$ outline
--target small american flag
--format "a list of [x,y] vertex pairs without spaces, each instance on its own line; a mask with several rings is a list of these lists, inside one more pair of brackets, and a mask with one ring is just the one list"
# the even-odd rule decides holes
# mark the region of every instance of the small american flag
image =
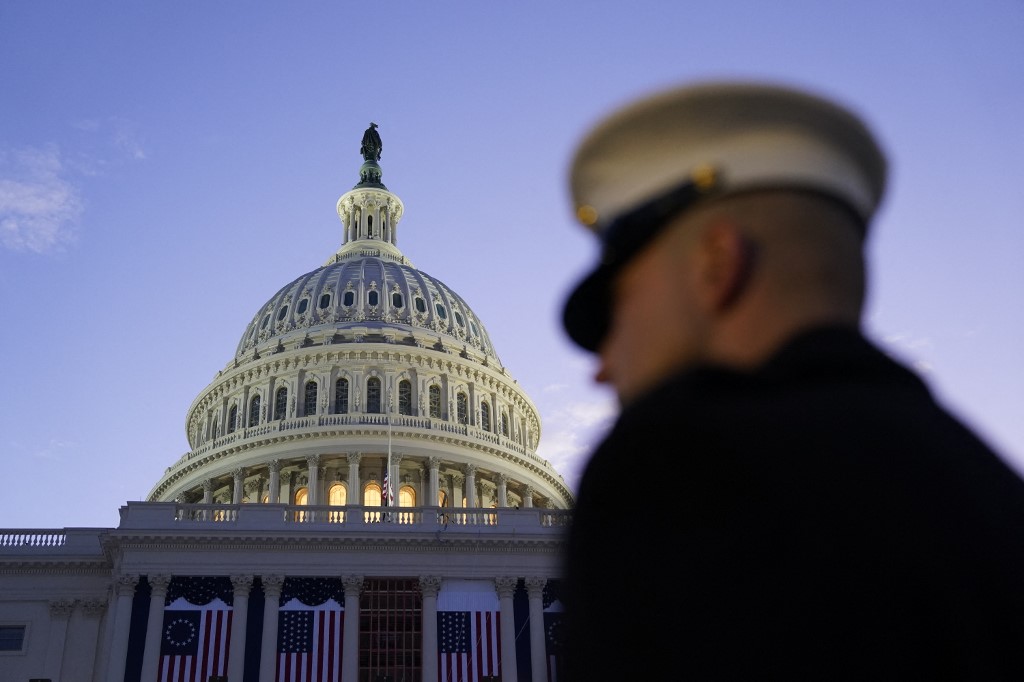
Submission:
[[563,614],[559,612],[544,612],[545,646],[547,658],[548,682],[559,682],[563,677],[561,668],[563,641]]
[[279,656],[277,682],[339,682],[341,678],[341,638],[343,611],[304,610],[300,611],[281,611],[279,623]]
[[[232,611],[228,609],[207,608],[199,609],[177,608],[164,611],[158,682],[205,682],[210,675],[226,675]],[[180,601],[175,604],[188,605]]]
[[500,634],[498,613],[494,611],[438,611],[438,674],[440,682],[480,682],[484,676],[498,676],[500,664]]

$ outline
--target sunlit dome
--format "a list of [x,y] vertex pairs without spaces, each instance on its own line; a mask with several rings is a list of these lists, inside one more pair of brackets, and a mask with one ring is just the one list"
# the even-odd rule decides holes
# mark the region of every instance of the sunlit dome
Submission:
[[536,453],[542,427],[536,406],[499,360],[484,325],[462,297],[438,279],[417,269],[398,247],[398,227],[404,212],[404,203],[383,184],[380,160],[381,144],[374,125],[364,134],[359,182],[336,202],[342,226],[341,245],[320,267],[290,281],[255,311],[228,363],[192,403],[185,420],[190,450],[169,467],[150,493],[148,500],[217,503],[259,502],[320,505],[363,504],[378,491],[387,471],[396,482],[396,501],[414,506],[525,507],[571,508],[572,496],[562,477]]

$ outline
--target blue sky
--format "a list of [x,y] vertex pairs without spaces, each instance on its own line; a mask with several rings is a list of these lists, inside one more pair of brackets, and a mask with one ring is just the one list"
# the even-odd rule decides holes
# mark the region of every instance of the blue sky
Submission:
[[[590,125],[619,105],[655,89],[695,79],[741,77],[790,83],[836,97],[861,113],[882,140],[892,162],[889,189],[867,245],[871,263],[865,332],[920,371],[941,400],[979,430],[1018,470],[1024,470],[1024,270],[1019,263],[1024,242],[1024,4],[1018,0],[927,2],[569,2],[70,2],[1,0],[0,10],[0,286],[4,396],[0,432],[6,486],[0,500],[0,527],[115,526],[120,504],[144,498],[165,468],[187,450],[184,420],[189,404],[229,360],[249,319],[280,286],[320,265],[341,243],[335,201],[358,180],[359,141],[370,120],[381,126],[383,180],[406,204],[398,244],[415,265],[459,291],[484,322],[503,362],[535,401],[544,419],[540,451],[573,485],[589,450],[615,413],[610,394],[590,381],[596,365],[570,345],[558,324],[562,298],[596,255],[596,245],[572,222],[565,172],[574,147]],[[622,473],[644,490],[672,468],[659,453],[636,453]]]

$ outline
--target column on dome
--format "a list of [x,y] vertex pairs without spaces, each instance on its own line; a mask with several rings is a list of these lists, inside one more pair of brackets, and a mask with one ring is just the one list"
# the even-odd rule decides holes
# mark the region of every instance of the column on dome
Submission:
[[421,576],[418,581],[422,596],[422,668],[422,682],[437,682],[438,665],[437,598],[441,586],[442,580],[440,576]]
[[75,605],[74,600],[65,599],[49,601],[50,626],[47,641],[45,670],[48,678],[57,680],[61,679],[61,672],[69,620]]
[[508,503],[507,490],[508,476],[504,473],[499,473],[497,476],[498,485],[497,486],[497,503],[498,507],[505,508],[509,507]]
[[533,496],[535,491],[533,486],[527,485],[524,491],[523,498],[523,504],[524,508],[533,508]]
[[280,600],[283,584],[285,579],[284,575],[263,575],[261,579],[265,598],[264,609],[263,629],[261,642],[260,669],[259,682],[276,682],[278,626]]
[[232,626],[230,632],[230,645],[227,672],[227,680],[243,680],[248,616],[247,615],[249,596],[253,580],[253,575],[231,575],[230,579],[233,587],[232,614]]
[[466,479],[465,488],[466,506],[469,508],[476,508],[478,505],[476,490],[476,476],[477,466],[474,464],[467,464],[465,468]]
[[516,577],[497,577],[494,582],[499,597],[500,613],[500,640],[501,652],[509,652],[501,657],[501,678],[507,680],[519,680],[517,673],[516,648],[516,636],[514,624],[514,606],[513,597],[518,581]]
[[117,596],[113,624],[113,634],[105,679],[112,680],[120,680],[124,678],[133,598],[139,575],[122,575],[117,578],[116,592]]
[[308,469],[307,504],[311,506],[319,503],[318,495],[319,491],[319,487],[320,455],[310,455],[305,458]]
[[[361,453],[355,452],[346,454],[349,467],[348,476],[348,492],[346,502],[346,506],[362,506],[362,501],[361,486],[359,470],[362,457]],[[350,521],[354,520],[351,514],[346,518]]]
[[357,680],[359,671],[359,631],[360,595],[364,579],[362,575],[348,575],[341,577],[344,588],[344,605],[345,615],[343,631],[341,678],[345,680]]
[[232,501],[233,505],[240,505],[244,494],[244,480],[246,472],[244,468],[239,467],[232,471],[233,480]]
[[439,470],[441,459],[435,456],[428,458],[429,473],[427,497],[425,506],[438,506],[439,502],[440,492]]
[[547,676],[546,629],[544,621],[543,590],[547,583],[546,579],[537,577],[526,577],[525,583],[528,596],[530,628],[531,671],[534,680],[544,680]]
[[141,679],[152,680],[157,678],[163,627],[163,621],[166,597],[171,578],[169,575],[149,575],[148,580],[151,590],[150,604],[144,644]]
[[275,459],[268,463],[269,475],[269,481],[268,502],[272,504],[278,504],[280,501],[280,491],[281,487],[280,474],[281,464],[280,460]]
[[213,500],[213,480],[208,478],[203,480],[202,483],[203,496],[202,501],[203,504],[211,504]]

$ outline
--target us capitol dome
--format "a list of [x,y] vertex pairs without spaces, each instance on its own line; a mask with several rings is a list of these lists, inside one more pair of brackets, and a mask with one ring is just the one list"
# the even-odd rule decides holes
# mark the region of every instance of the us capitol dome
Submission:
[[329,505],[393,503],[398,506],[570,508],[573,498],[563,478],[536,452],[542,425],[535,405],[503,365],[481,320],[460,295],[436,278],[416,268],[398,247],[399,225],[404,213],[404,203],[382,183],[380,138],[373,123],[364,136],[359,182],[336,202],[342,226],[341,247],[321,266],[285,284],[253,313],[229,362],[191,404],[185,421],[190,450],[170,466],[149,493],[147,500],[205,503],[273,503]]

